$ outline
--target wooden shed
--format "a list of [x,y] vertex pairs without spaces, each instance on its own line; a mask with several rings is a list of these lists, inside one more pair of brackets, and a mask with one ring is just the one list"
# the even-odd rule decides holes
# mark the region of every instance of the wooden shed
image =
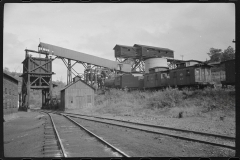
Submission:
[[115,57],[124,58],[135,58],[137,56],[136,49],[136,48],[131,46],[119,45],[118,44],[113,48],[115,52]]
[[78,79],[72,83],[68,85],[63,89],[61,91],[61,102],[60,109],[62,110],[75,109],[79,109],[85,107],[93,106],[94,104],[94,88],[85,82],[80,79]]
[[148,58],[159,57],[157,58],[165,57],[174,58],[174,51],[167,48],[164,48],[149,46],[137,44],[134,44],[133,48],[134,47],[136,48],[137,56],[139,56],[144,58]]

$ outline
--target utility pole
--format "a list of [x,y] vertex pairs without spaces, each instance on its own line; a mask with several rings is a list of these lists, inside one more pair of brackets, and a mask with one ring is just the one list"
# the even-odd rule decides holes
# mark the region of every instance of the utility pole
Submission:
[[179,55],[182,57],[182,61],[184,56],[184,55]]

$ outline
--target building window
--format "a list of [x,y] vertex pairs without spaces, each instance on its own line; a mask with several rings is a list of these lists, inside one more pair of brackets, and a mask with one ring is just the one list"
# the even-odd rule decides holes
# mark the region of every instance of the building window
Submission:
[[5,88],[5,94],[7,94],[7,88]]
[[127,50],[130,51],[130,49]]
[[11,89],[9,89],[9,95],[11,95]]

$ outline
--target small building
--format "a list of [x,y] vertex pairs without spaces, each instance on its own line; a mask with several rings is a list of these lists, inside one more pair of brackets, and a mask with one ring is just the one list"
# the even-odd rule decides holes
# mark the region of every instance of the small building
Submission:
[[117,44],[113,49],[115,52],[115,57],[124,58],[133,58],[134,56],[134,59],[137,55],[136,50],[136,48],[131,46],[119,45]]
[[8,114],[13,113],[18,111],[18,102],[19,98],[18,89],[18,80],[16,79],[12,76],[4,72],[3,73],[3,110],[4,114]]
[[164,48],[149,46],[137,44],[134,44],[133,48],[134,47],[135,47],[137,52],[137,55],[144,58],[160,58],[165,57],[174,58],[174,51],[167,48]]
[[66,86],[61,91],[61,100],[60,109],[63,110],[79,109],[85,107],[89,107],[94,105],[94,88],[79,78],[74,78],[74,81]]
[[199,64],[203,64],[204,62],[196,60],[185,60],[187,61],[182,61],[178,63],[176,63],[177,68],[180,68],[192,66]]

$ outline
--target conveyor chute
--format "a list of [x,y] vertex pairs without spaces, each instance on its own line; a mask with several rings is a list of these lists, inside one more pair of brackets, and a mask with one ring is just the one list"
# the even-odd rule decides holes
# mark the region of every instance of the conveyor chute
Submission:
[[[87,54],[60,47],[44,43],[40,42],[39,46],[38,46],[42,51],[46,51],[47,54],[53,55],[64,58],[82,62],[92,64],[98,66],[105,67],[111,69],[119,70],[119,66],[117,65],[121,64],[118,62],[102,58]],[[121,67],[122,71],[125,72],[131,72],[131,66],[128,64],[122,64],[123,67]]]

